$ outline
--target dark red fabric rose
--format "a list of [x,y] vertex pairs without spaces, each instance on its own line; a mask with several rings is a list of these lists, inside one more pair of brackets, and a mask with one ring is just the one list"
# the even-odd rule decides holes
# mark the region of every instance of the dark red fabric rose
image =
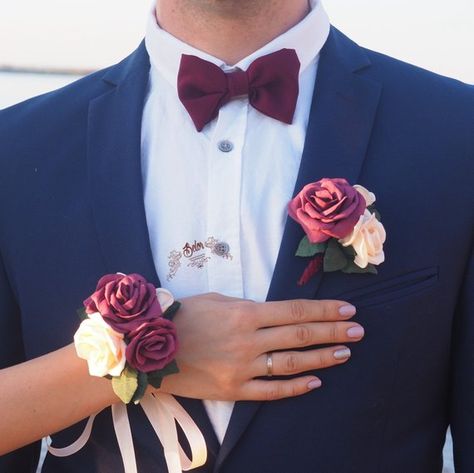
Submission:
[[174,359],[178,346],[176,329],[174,323],[162,317],[160,317],[146,322],[129,334],[129,342],[126,349],[126,358],[129,365],[139,371],[147,373],[157,370],[161,370]]
[[306,185],[302,190],[290,203],[288,208],[289,214],[294,220],[301,224],[311,243],[323,243],[332,237],[341,239],[349,235],[366,209],[366,201],[362,195],[343,178],[325,178],[317,182]]
[[107,323],[116,331],[126,334],[135,329],[145,321],[158,317],[163,314],[156,294],[156,290],[154,286],[146,281],[144,277],[138,274],[123,275],[121,274],[110,274],[104,276],[99,280],[96,290],[84,303],[85,309],[87,313],[99,312]]

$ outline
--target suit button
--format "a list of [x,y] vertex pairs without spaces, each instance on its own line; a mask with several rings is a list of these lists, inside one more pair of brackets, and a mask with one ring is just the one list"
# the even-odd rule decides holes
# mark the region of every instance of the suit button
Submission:
[[222,140],[218,142],[218,149],[222,152],[226,153],[230,152],[234,149],[234,145],[231,141],[227,140]]

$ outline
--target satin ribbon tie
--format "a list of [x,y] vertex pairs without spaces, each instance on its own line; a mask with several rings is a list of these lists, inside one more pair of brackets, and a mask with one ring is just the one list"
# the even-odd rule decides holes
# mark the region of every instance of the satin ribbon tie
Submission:
[[[204,437],[195,423],[189,415],[173,396],[163,393],[146,395],[140,403],[163,447],[165,458],[169,473],[179,473],[197,468],[205,464],[207,460],[207,450]],[[125,473],[137,473],[136,459],[126,404],[119,403],[111,406],[113,423],[124,467]],[[48,445],[48,450],[53,456],[64,457],[72,455],[82,449],[90,438],[94,420],[97,414],[90,416],[80,437],[69,446],[62,448],[55,448]],[[192,451],[192,459],[189,459],[179,443],[175,421],[179,423],[186,437]]]

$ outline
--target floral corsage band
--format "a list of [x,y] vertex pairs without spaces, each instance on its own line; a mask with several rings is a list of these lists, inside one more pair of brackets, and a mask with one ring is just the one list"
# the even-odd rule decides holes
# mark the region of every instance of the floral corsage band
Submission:
[[303,286],[322,268],[324,272],[342,271],[346,273],[368,273],[377,274],[376,266],[384,261],[383,245],[386,239],[386,232],[380,220],[380,215],[375,208],[375,195],[362,186],[358,185],[351,186],[344,178],[324,178],[319,181],[306,185],[289,204],[288,211],[290,216],[301,225],[307,235],[301,240],[295,256],[311,258],[298,284]]
[[124,403],[138,403],[144,395],[149,384],[159,389],[164,376],[178,372],[175,356],[178,346],[175,324],[171,320],[180,305],[166,289],[155,287],[139,274],[126,275],[119,273],[106,275],[99,280],[95,292],[84,301],[84,308],[77,311],[83,320],[74,336],[74,341],[77,354],[80,358],[87,360],[90,375],[111,378],[114,391]]

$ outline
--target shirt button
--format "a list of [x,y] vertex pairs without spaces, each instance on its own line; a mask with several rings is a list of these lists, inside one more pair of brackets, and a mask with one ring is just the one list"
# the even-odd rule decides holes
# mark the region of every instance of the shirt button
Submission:
[[230,250],[230,247],[228,243],[223,242],[219,242],[214,246],[213,250],[216,255],[224,257],[229,254]]
[[220,140],[218,144],[218,149],[222,152],[226,153],[230,152],[234,149],[234,145],[231,141],[227,140]]

